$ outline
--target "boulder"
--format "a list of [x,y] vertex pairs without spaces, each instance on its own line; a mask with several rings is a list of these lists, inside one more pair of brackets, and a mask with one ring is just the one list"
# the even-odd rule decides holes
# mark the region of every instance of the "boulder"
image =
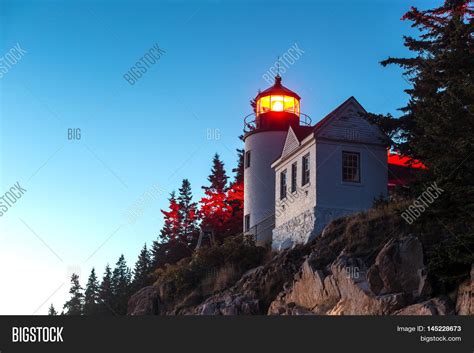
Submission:
[[315,314],[338,315],[379,315],[388,314],[404,306],[405,300],[403,293],[377,296],[372,293],[367,282],[365,265],[361,259],[349,257],[342,253],[331,265],[327,274],[321,269],[315,268],[311,261],[311,255],[303,264],[300,272],[295,278],[293,282],[284,292],[280,293],[270,307],[268,313],[270,315],[289,315],[307,311]]
[[453,304],[448,297],[443,296],[439,297],[432,298],[426,301],[408,306],[394,313],[396,315],[407,315],[405,316],[418,315],[430,316],[433,315],[450,315],[454,314],[454,309]]
[[[294,307],[317,314],[336,315],[384,315],[391,314],[430,293],[430,287],[427,281],[421,242],[415,236],[408,236],[398,239],[391,239],[382,248],[377,255],[374,264],[367,269],[365,261],[343,250],[334,262],[322,268],[316,266],[319,252],[313,251],[307,258],[291,284],[287,286],[285,290],[277,296],[270,306],[268,314],[273,315],[288,315],[295,312]],[[440,312],[444,311],[439,307]]]
[[159,301],[159,295],[157,289],[153,286],[148,286],[143,288],[130,297],[128,304],[128,315],[155,315],[159,313],[159,309],[158,305]]
[[421,243],[416,236],[407,236],[399,239],[392,239],[386,243],[377,256],[375,262],[368,271],[367,278],[371,291],[377,295],[381,295],[404,292],[412,295],[416,298],[430,294],[431,289],[427,280],[427,271],[423,261],[423,251]]

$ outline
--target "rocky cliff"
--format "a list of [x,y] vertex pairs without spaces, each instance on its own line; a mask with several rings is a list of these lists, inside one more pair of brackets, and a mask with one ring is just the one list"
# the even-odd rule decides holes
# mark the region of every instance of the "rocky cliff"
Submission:
[[183,300],[177,301],[164,289],[165,284],[158,281],[155,285],[144,288],[131,297],[129,304],[129,315],[173,315],[177,314],[198,315],[237,315],[241,314],[286,315],[446,315],[450,314],[473,315],[472,295],[474,268],[471,272],[471,277],[466,280],[455,290],[445,293],[434,290],[426,266],[425,254],[422,242],[415,234],[409,234],[403,224],[386,212],[372,211],[335,220],[325,228],[321,235],[310,244],[273,254],[269,260],[250,270],[221,290],[205,295],[193,291]]

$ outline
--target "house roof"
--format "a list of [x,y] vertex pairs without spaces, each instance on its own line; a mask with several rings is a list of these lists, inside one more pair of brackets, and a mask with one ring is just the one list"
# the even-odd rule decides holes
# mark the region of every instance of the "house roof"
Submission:
[[270,95],[284,95],[293,97],[299,100],[301,99],[299,95],[281,84],[281,78],[278,74],[276,77],[275,75],[275,81],[274,85],[265,90],[261,92],[256,96],[255,100],[257,100],[261,97],[262,97]]
[[356,99],[354,96],[351,96],[342,103],[317,123],[314,125],[313,130],[315,133],[319,131],[322,127],[326,125],[327,122],[331,120],[331,118],[338,114],[337,113],[346,108],[347,105],[352,102],[356,104],[360,109],[361,111],[366,112],[366,111],[362,106]]
[[[351,96],[342,103],[317,123],[313,126],[293,126],[289,129],[292,129],[300,144],[306,138],[311,135],[315,135],[329,122],[342,111],[347,108],[348,104],[354,104],[363,112],[367,112],[362,106],[356,99],[355,97]],[[283,157],[281,153],[280,156],[272,163],[275,163]],[[283,153],[284,145],[282,151]]]
[[305,138],[311,134],[314,130],[314,126],[292,126],[291,128],[295,134],[299,142],[300,142]]

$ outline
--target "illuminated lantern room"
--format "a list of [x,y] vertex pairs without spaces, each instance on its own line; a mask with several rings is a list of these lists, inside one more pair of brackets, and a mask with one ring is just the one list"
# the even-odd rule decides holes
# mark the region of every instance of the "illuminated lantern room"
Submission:
[[256,104],[255,109],[255,129],[286,130],[290,126],[295,126],[300,124],[300,96],[291,90],[282,85],[282,78],[278,75],[277,75],[273,86],[259,93],[255,99]]
[[294,92],[285,87],[281,83],[281,76],[276,76],[274,85],[268,89],[260,93],[256,98],[256,112],[257,116],[269,112],[282,112],[291,113],[299,116],[300,112],[300,97]]

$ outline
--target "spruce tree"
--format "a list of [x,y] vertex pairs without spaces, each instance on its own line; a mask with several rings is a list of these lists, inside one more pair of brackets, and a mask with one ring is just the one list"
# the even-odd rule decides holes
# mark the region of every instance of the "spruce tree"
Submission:
[[198,217],[197,204],[194,202],[192,202],[192,196],[191,185],[188,179],[184,179],[181,186],[177,200],[179,206],[180,222],[181,222],[179,234],[180,241],[185,244],[191,247],[198,235],[198,225],[197,227]]
[[210,186],[204,186],[203,189],[214,193],[221,193],[225,192],[227,184],[228,177],[224,167],[224,163],[220,159],[219,155],[216,153],[213,158],[213,165],[211,170],[211,174],[209,175],[208,180],[210,182]]
[[213,159],[213,165],[208,180],[211,185],[202,187],[205,191],[205,195],[200,201],[200,215],[202,220],[201,227],[213,232],[215,239],[220,240],[229,235],[231,231],[231,225],[233,210],[233,206],[228,199],[228,191],[230,190],[227,186],[228,177],[224,168],[224,165],[217,153]]
[[94,268],[92,268],[86,287],[84,294],[84,309],[83,311],[84,315],[95,315],[99,313],[99,298],[100,290],[99,285],[96,274]]
[[405,58],[389,58],[381,62],[383,66],[395,64],[405,69],[405,75],[412,86],[406,90],[410,97],[408,104],[400,110],[404,113],[399,119],[391,120],[392,126],[397,132],[396,148],[404,155],[420,160],[428,167],[427,175],[430,181],[436,181],[441,188],[446,189],[446,199],[450,204],[448,208],[453,216],[464,212],[474,214],[474,188],[472,182],[474,174],[474,58],[472,51],[474,46],[472,10],[469,10],[469,0],[447,0],[442,6],[434,9],[422,11],[413,8],[402,18],[413,22],[412,27],[418,28],[422,33],[419,38],[405,37],[405,46],[414,53],[415,57]]
[[112,276],[112,289],[114,296],[114,304],[113,308],[118,315],[125,315],[127,311],[128,300],[130,295],[131,273],[130,269],[127,266],[123,253],[119,258],[113,271]]
[[170,195],[169,202],[169,211],[160,210],[164,216],[164,224],[162,230],[161,228],[159,239],[160,237],[161,242],[175,241],[179,236],[180,231],[181,227],[181,217],[180,208],[179,204],[176,199],[174,190]]
[[48,315],[51,316],[57,316],[58,314],[53,305],[54,304],[51,304],[48,311]]
[[150,254],[147,248],[146,243],[140,253],[137,261],[135,265],[133,277],[133,282],[132,286],[134,292],[144,287],[148,284],[149,278],[149,274],[151,266],[151,261]]
[[404,74],[410,85],[406,92],[409,96],[408,104],[401,109],[402,115],[397,119],[390,116],[375,116],[375,120],[393,139],[393,146],[402,154],[422,162],[428,167],[420,181],[411,186],[411,197],[415,198],[425,191],[428,185],[435,185],[441,194],[425,211],[413,225],[420,228],[417,232],[431,235],[430,242],[439,244],[430,256],[430,271],[443,281],[447,282],[467,276],[474,258],[474,229],[472,220],[474,213],[474,127],[474,62],[473,11],[469,0],[446,0],[442,6],[432,9],[423,11],[413,8],[404,15],[403,19],[411,21],[413,27],[421,31],[418,37],[406,36],[404,45],[414,54],[407,58],[389,58],[381,62],[384,66],[394,64],[399,66],[405,70]]
[[82,315],[83,311],[84,297],[82,292],[82,288],[79,282],[79,276],[76,274],[72,274],[71,279],[71,286],[69,292],[71,297],[64,305],[64,309],[66,310],[65,315]]
[[99,313],[102,315],[116,315],[114,308],[115,303],[113,290],[112,285],[112,274],[110,266],[107,263],[105,270],[100,286],[99,293]]

